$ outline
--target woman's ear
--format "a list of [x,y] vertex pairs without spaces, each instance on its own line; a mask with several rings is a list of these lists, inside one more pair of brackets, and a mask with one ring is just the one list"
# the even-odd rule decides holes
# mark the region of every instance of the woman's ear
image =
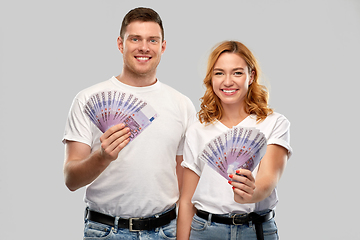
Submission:
[[250,86],[253,82],[255,74],[255,72],[253,69],[250,74],[249,85]]

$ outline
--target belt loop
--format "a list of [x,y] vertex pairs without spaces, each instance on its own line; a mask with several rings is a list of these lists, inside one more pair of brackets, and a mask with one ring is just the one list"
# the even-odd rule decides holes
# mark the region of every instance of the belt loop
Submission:
[[119,221],[119,217],[115,217],[114,224],[114,228],[113,229],[114,233],[118,233],[117,232],[119,228],[118,225]]
[[90,207],[86,207],[84,213],[84,222],[86,222],[88,214],[89,208]]
[[209,213],[208,218],[208,225],[210,226],[211,225],[211,221],[212,215],[213,214]]

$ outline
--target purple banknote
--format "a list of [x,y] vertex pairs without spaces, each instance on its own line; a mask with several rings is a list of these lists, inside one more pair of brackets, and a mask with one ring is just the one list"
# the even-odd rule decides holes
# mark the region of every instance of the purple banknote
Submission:
[[205,148],[201,152],[198,157],[201,160],[207,163],[212,168],[226,179],[230,180],[229,174],[235,174],[236,170],[241,168],[253,171],[265,154],[267,145],[267,141],[264,134],[255,128],[243,127],[233,127],[226,132],[216,137],[206,144]]
[[113,91],[105,91],[99,92],[91,96],[84,106],[84,110],[94,124],[103,132],[104,132],[116,124],[123,123],[130,128],[131,135],[130,138],[131,141],[137,136],[156,119],[158,115],[154,109],[147,103],[143,100],[131,93],[120,92],[115,90]]

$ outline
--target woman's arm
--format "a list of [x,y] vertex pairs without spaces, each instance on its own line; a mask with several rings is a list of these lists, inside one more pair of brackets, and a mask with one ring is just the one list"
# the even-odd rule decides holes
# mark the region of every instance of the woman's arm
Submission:
[[179,202],[179,208],[177,224],[177,240],[188,240],[190,235],[191,225],[192,219],[196,211],[196,210],[191,201],[193,195],[197,186],[199,180],[199,176],[194,172],[188,168],[184,168],[183,174],[183,178],[182,189]]

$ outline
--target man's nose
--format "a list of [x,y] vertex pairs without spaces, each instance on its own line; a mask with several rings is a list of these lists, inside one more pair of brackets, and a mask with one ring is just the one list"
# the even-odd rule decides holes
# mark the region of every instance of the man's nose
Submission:
[[140,44],[139,49],[145,52],[149,51],[149,45],[148,41],[144,39],[145,40],[142,40]]

